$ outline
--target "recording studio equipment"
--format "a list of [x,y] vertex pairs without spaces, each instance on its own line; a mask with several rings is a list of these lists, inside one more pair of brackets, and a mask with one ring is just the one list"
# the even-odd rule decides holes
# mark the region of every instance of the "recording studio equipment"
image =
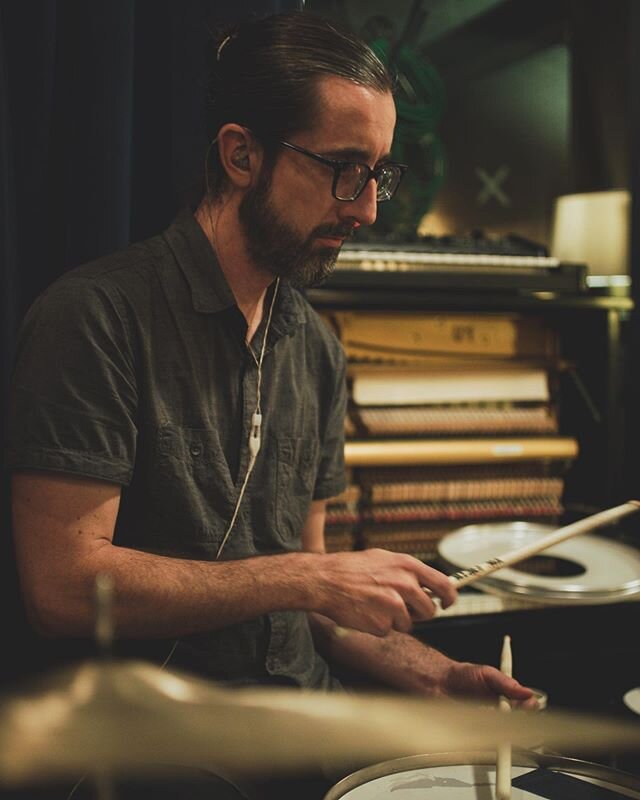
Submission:
[[470,237],[429,237],[419,242],[391,244],[385,243],[346,243],[342,249],[332,276],[325,284],[326,288],[339,289],[354,288],[437,289],[487,291],[509,290],[579,292],[586,291],[587,268],[583,264],[566,263],[546,254],[543,248],[529,246],[517,237],[500,240],[488,239],[481,235]]

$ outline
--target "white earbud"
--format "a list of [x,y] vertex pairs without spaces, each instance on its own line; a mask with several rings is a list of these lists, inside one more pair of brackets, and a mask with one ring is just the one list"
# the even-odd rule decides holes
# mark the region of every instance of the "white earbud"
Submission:
[[262,413],[254,412],[252,416],[250,437],[249,438],[249,448],[251,456],[255,459],[259,451],[261,442],[261,437],[260,433],[261,431]]

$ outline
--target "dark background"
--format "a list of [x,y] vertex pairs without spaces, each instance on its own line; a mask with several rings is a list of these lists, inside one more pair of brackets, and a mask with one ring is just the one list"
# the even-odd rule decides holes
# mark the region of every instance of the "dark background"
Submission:
[[[11,0],[0,3],[0,406],[4,433],[7,389],[19,323],[34,298],[65,270],[123,247],[129,243],[160,232],[184,204],[188,193],[199,176],[206,146],[204,133],[205,59],[209,31],[229,23],[301,7],[299,0],[186,0]],[[18,601],[9,520],[7,481],[3,469],[0,530],[0,627],[4,641],[0,663],[0,680],[10,680],[37,667]]]

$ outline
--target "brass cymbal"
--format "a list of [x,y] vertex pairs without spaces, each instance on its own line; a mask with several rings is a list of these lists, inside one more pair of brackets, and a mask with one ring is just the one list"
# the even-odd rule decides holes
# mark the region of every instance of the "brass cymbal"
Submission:
[[87,662],[56,673],[32,687],[12,693],[0,701],[0,781],[7,783],[71,777],[98,770],[117,775],[152,773],[169,765],[210,769],[222,774],[293,772],[325,766],[352,768],[384,759],[422,753],[489,748],[506,739],[517,746],[528,747],[536,739],[557,750],[578,745],[587,753],[617,749],[640,750],[640,725],[576,714],[549,712],[542,714],[518,711],[508,714],[467,702],[435,700],[393,695],[308,692],[304,690],[259,688],[231,689],[138,661]]

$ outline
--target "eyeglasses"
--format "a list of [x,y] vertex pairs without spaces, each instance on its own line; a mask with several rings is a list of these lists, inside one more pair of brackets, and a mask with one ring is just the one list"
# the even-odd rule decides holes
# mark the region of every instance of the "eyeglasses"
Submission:
[[332,188],[332,196],[339,201],[354,201],[359,197],[370,179],[374,178],[376,182],[376,201],[381,202],[390,200],[394,195],[407,168],[407,165],[389,162],[384,163],[373,169],[364,163],[330,159],[301,147],[279,139],[278,144],[300,153],[330,167],[334,174]]

